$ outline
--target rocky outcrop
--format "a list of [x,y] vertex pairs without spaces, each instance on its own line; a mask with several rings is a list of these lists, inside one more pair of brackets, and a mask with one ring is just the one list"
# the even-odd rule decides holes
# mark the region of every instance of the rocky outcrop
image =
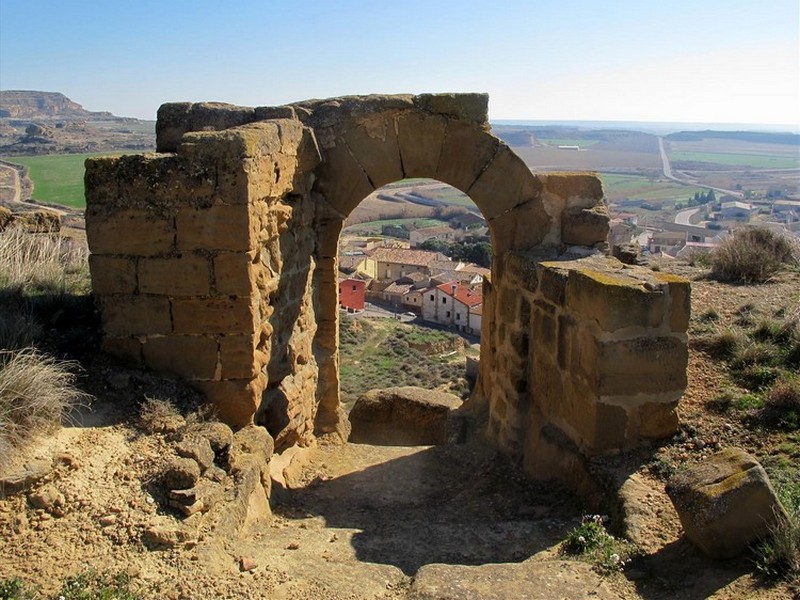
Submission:
[[372,390],[358,398],[350,413],[349,418],[352,427],[349,442],[379,445],[432,445],[445,444],[457,436],[457,428],[452,415],[454,410],[461,406],[462,402],[459,398],[451,394],[432,391],[421,388],[409,386]]
[[731,448],[717,453],[671,478],[667,487],[667,492],[677,511],[686,536],[707,555],[716,558],[731,558],[743,552],[750,543],[769,532],[770,528],[776,525],[779,519],[785,519],[786,515],[777,498],[766,473],[757,460],[741,449]]
[[0,118],[25,119],[50,118],[67,118],[72,119],[96,117],[114,117],[109,112],[93,112],[85,110],[82,106],[74,102],[63,94],[55,92],[4,90],[0,92]]

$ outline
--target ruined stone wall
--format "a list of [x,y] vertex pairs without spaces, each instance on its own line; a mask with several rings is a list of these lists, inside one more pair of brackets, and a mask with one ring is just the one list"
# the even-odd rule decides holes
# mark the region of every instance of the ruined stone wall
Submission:
[[[301,174],[319,159],[307,130],[297,121],[275,120],[230,130],[190,133],[182,137],[176,153],[87,160],[87,231],[93,287],[102,313],[105,350],[134,364],[178,375],[202,390],[227,422],[239,426],[251,421],[262,404],[268,373],[281,374],[294,397],[315,389],[314,366],[308,366],[314,318],[309,302],[294,301],[308,296],[312,269],[308,259],[314,244],[307,187]],[[307,401],[300,410],[294,406],[290,415],[299,436],[312,427],[314,411]]]
[[103,316],[104,349],[139,365],[176,374],[202,389],[226,421],[238,427],[254,420],[268,428],[278,449],[328,433],[347,436],[348,422],[339,402],[337,268],[339,237],[347,215],[375,188],[406,177],[432,177],[468,193],[486,217],[493,241],[492,276],[485,281],[481,363],[473,401],[488,407],[491,436],[503,450],[524,459],[529,471],[544,476],[561,476],[542,463],[541,456],[588,456],[670,434],[677,426],[674,407],[685,385],[688,285],[600,256],[607,247],[608,216],[599,179],[591,174],[534,174],[510,148],[489,133],[486,94],[350,97],[258,108],[211,104],[166,104],[159,109],[157,155],[87,161],[87,223],[93,283]]
[[489,398],[490,434],[506,451],[523,457],[528,471],[551,475],[552,464],[543,464],[540,457],[548,452],[547,445],[561,446],[560,450],[586,456],[633,447],[645,440],[661,439],[676,432],[678,424],[676,407],[686,385],[687,347],[686,331],[689,317],[689,285],[687,281],[640,267],[632,267],[602,256],[549,261],[534,253],[509,252],[505,257],[505,276],[501,284],[489,282],[484,285],[485,309],[495,313],[494,325],[485,330],[481,341],[491,347],[490,362],[480,365],[485,388],[481,392]]

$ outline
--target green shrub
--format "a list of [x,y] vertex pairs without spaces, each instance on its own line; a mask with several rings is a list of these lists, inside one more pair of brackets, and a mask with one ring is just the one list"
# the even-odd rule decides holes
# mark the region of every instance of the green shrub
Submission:
[[66,600],[137,600],[141,597],[130,590],[130,578],[124,573],[113,574],[89,572],[67,579],[57,596]]
[[768,536],[755,547],[755,562],[757,570],[766,578],[772,580],[783,579],[800,585],[800,478],[796,469],[780,468],[769,474],[779,499],[786,512],[788,518],[778,520],[777,524],[771,528]]
[[785,266],[798,264],[798,250],[796,242],[785,236],[776,234],[765,228],[756,227],[736,230],[733,235],[725,239],[719,247],[713,252],[711,277],[721,281],[752,283],[766,281]]
[[748,341],[747,336],[739,330],[729,327],[720,327],[710,334],[697,339],[696,342],[699,347],[712,357],[721,360],[726,360],[734,356],[739,349],[747,345]]
[[21,579],[16,577],[8,579],[0,579],[0,600],[33,600],[35,597],[34,593],[31,591]]
[[636,551],[635,546],[627,541],[616,538],[608,533],[604,525],[604,517],[597,515],[587,515],[582,518],[581,524],[570,532],[561,547],[562,554],[577,556],[593,564],[596,570],[604,574],[621,571]]

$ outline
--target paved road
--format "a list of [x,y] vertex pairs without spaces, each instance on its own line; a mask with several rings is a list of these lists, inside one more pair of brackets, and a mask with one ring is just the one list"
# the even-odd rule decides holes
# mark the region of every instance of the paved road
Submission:
[[691,208],[680,211],[676,214],[674,222],[677,224],[688,225],[694,225],[691,221],[691,217],[701,210],[700,208]]
[[699,184],[695,181],[684,180],[673,174],[673,173],[665,147],[663,138],[658,136],[659,147],[662,163],[662,169],[664,177],[683,185],[689,185],[709,189],[740,198],[744,197],[743,192]]

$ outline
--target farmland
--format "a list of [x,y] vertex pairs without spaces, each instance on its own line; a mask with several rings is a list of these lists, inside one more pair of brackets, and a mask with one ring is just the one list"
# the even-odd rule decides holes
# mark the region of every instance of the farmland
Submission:
[[62,154],[58,155],[26,156],[14,157],[9,161],[29,168],[29,175],[34,184],[33,198],[40,201],[64,205],[77,208],[85,207],[84,188],[84,161],[88,158],[99,154]]
[[693,163],[689,168],[698,168],[695,163],[703,163],[713,170],[718,170],[719,165],[725,166],[746,167],[761,169],[790,169],[800,167],[800,159],[796,157],[759,154],[747,154],[715,152],[675,151],[669,151],[669,158],[676,168],[682,168],[682,163]]

